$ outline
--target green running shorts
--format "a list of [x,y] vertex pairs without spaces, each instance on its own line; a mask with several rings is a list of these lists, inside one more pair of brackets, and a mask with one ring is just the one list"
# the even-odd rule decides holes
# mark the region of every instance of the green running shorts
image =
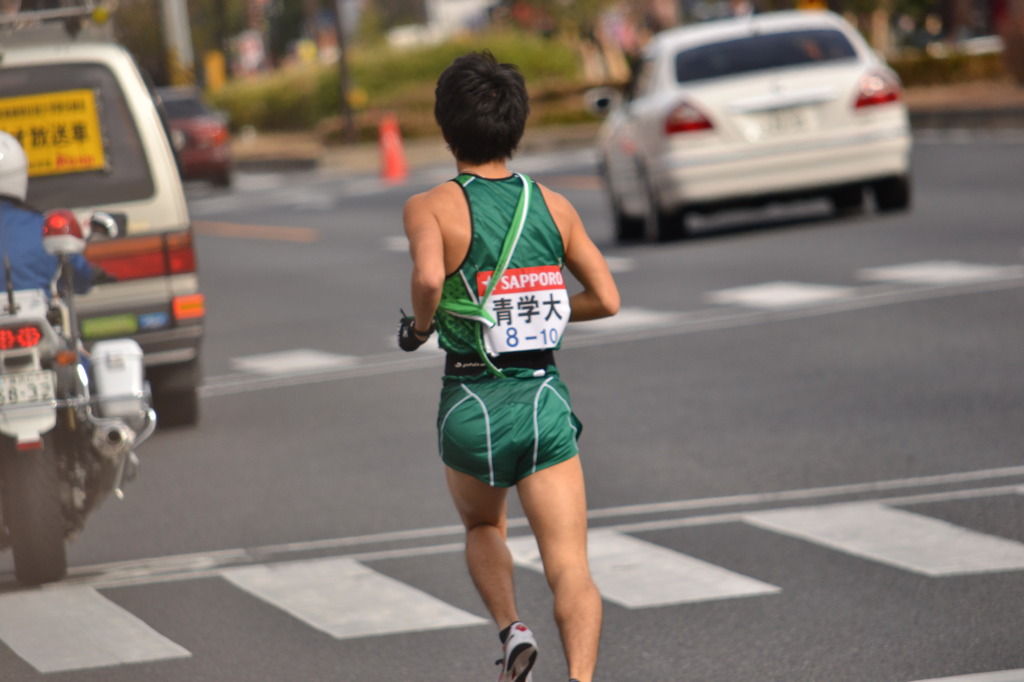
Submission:
[[560,379],[556,368],[552,366],[535,376],[535,370],[505,369],[506,378],[487,375],[476,378],[445,376],[442,389],[437,422],[440,454],[446,465],[495,487],[509,487],[536,471],[570,459],[578,453],[577,441],[583,426],[572,410],[568,389]]

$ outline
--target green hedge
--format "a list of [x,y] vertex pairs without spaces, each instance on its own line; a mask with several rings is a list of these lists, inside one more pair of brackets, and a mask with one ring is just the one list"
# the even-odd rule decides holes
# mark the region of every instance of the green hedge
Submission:
[[[437,131],[433,119],[433,92],[437,77],[456,57],[467,52],[488,49],[501,61],[516,63],[527,80],[535,112],[552,111],[554,118],[573,118],[563,103],[563,91],[581,92],[577,51],[565,43],[517,33],[503,32],[458,40],[428,48],[397,50],[381,46],[363,46],[352,49],[348,66],[363,135],[373,135],[380,111],[399,111],[403,132],[414,135]],[[329,136],[336,127],[340,96],[338,67],[333,65],[292,66],[270,74],[233,81],[211,98],[217,107],[229,113],[233,128],[252,126],[259,130],[306,130],[320,127]]]
[[890,61],[890,66],[898,73],[905,86],[928,86],[952,84],[978,80],[995,80],[1003,77],[1007,74],[1002,54],[991,54],[971,55],[956,53],[940,58],[931,57],[924,53],[904,57]]

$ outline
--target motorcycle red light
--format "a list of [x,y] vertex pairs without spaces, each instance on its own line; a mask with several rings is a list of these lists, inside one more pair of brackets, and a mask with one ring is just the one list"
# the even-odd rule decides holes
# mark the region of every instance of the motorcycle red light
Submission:
[[80,253],[85,249],[85,241],[82,229],[73,213],[66,209],[55,209],[47,213],[44,218],[43,233],[43,244],[46,251],[53,255]]
[[80,225],[72,212],[66,209],[57,209],[51,211],[46,214],[44,224],[44,238],[48,237],[69,235],[80,239],[84,238]]
[[5,351],[35,347],[39,344],[42,339],[42,331],[38,326],[32,325],[25,325],[27,326],[0,328],[0,351]]

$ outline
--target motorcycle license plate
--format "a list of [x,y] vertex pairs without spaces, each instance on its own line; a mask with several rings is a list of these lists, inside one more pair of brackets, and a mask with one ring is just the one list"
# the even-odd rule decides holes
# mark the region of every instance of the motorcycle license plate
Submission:
[[49,401],[54,399],[56,381],[54,372],[44,370],[12,374],[0,375],[0,406],[7,406]]

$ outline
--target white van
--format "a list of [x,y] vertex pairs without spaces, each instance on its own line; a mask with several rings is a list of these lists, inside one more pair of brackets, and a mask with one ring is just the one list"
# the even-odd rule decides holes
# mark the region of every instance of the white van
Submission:
[[206,306],[199,287],[192,229],[175,158],[164,121],[149,85],[126,50],[116,44],[48,32],[57,39],[31,40],[22,29],[0,29],[0,128],[19,138],[29,158],[30,176],[27,203],[41,210],[70,207],[80,218],[98,209],[126,217],[125,237],[91,243],[85,256],[117,280],[99,285],[78,300],[80,325],[87,345],[106,338],[130,336],[141,344],[155,405],[162,425],[194,424],[198,417],[199,362]]

